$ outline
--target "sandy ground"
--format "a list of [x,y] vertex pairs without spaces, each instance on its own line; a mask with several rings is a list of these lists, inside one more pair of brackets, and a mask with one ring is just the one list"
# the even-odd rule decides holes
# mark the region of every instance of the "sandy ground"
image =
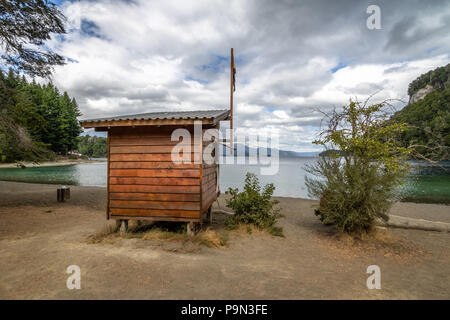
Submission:
[[[75,159],[62,159],[60,160],[50,161],[46,161],[38,163],[32,162],[21,162],[19,163],[26,166],[24,167],[39,167],[58,166],[62,166],[73,165],[82,163],[86,163],[105,162],[105,160],[97,160]],[[0,168],[16,168],[20,165],[17,163],[0,163]]]
[[[231,236],[227,248],[208,248],[199,245],[134,239],[121,239],[115,243],[89,244],[88,239],[106,225],[104,206],[106,195],[105,188],[85,187],[71,187],[72,199],[66,203],[56,203],[56,186],[7,182],[0,182],[0,299],[366,299],[450,299],[450,234],[416,230],[392,229],[387,231],[403,245],[389,249],[365,245],[357,246],[335,241],[333,229],[322,225],[313,214],[314,201],[279,197],[285,217],[278,224],[284,228],[285,238],[256,234]],[[450,206],[401,203],[394,206],[392,214],[432,220],[450,221]],[[67,290],[65,269],[70,265],[78,265],[81,269],[81,290]],[[381,267],[382,290],[367,290],[367,267],[374,264]],[[216,215],[214,223],[219,224],[222,215]]]

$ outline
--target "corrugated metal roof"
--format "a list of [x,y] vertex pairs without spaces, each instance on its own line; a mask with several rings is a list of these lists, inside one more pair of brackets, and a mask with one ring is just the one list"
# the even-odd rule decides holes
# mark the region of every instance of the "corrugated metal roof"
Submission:
[[164,112],[155,112],[138,114],[128,115],[124,115],[112,117],[90,119],[86,119],[80,120],[81,123],[86,122],[112,121],[123,120],[152,120],[175,119],[216,119],[221,118],[226,119],[229,115],[230,110],[208,110],[204,111],[186,111]]

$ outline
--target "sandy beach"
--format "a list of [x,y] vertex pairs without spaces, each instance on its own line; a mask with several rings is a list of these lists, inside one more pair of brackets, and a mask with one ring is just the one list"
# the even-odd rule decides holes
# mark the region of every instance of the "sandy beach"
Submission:
[[[65,203],[56,202],[56,185],[32,184],[0,181],[0,254],[2,258],[0,265],[0,299],[419,299],[450,299],[450,233],[388,228],[389,236],[397,240],[390,247],[381,247],[374,243],[347,243],[336,239],[336,233],[329,227],[323,226],[314,215],[312,207],[316,201],[291,198],[278,198],[284,215],[279,224],[284,230],[285,238],[259,234],[230,235],[229,244],[224,248],[211,248],[191,243],[170,242],[124,238],[112,243],[89,243],[88,239],[106,226],[105,212],[106,188],[71,186],[71,199]],[[445,205],[396,203],[390,213],[401,216],[446,222],[450,222],[450,207]],[[65,269],[70,265],[80,265],[82,275],[81,290],[67,290]],[[367,290],[367,267],[374,264],[380,266],[382,277],[382,290]],[[215,214],[213,226],[224,220],[221,214]],[[225,210],[224,200],[221,196],[220,207]]]
[[60,160],[50,161],[46,161],[38,163],[32,162],[7,163],[0,163],[0,169],[3,168],[15,168],[20,167],[20,163],[21,164],[28,168],[29,167],[40,167],[59,166],[63,166],[79,164],[84,163],[91,163],[104,162],[107,160],[100,160],[78,159],[62,159]]

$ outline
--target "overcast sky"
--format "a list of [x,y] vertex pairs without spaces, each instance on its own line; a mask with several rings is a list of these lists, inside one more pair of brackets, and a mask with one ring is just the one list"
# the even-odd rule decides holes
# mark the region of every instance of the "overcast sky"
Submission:
[[[399,98],[407,102],[407,84],[425,71],[450,63],[450,1],[343,1],[273,1],[153,0],[149,1],[72,1],[59,4],[68,19],[66,37],[52,39],[49,45],[69,60],[68,64],[55,69],[53,80],[58,88],[76,98],[82,113],[82,119],[88,118],[157,111],[229,109],[229,50],[234,46],[237,71],[235,99],[235,121],[240,132],[254,133],[275,128],[279,129],[281,149],[299,151],[317,150],[311,143],[320,124],[321,116],[315,109],[325,110],[343,105],[351,98],[363,99],[377,91],[374,102],[388,98]],[[369,4],[377,4],[381,10],[381,30],[369,30],[365,22],[370,15],[366,11]]]

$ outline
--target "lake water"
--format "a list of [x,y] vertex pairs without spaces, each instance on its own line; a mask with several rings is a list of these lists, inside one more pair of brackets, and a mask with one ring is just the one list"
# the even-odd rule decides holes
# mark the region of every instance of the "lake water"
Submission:
[[[252,172],[259,176],[261,184],[274,183],[275,189],[274,195],[287,197],[308,198],[307,190],[305,184],[306,173],[303,166],[316,162],[318,158],[281,158],[278,173],[274,175],[261,175],[259,165],[233,165],[221,164],[220,169],[220,186],[223,193],[230,187],[237,187],[242,189],[246,172]],[[106,187],[107,176],[106,162],[90,163],[67,166],[39,167],[22,169],[16,168],[8,168],[0,169],[0,180],[67,185],[94,186]],[[400,189],[399,193],[404,201],[450,203],[450,161],[442,162],[439,166],[432,166],[424,162],[412,162],[413,168],[404,185]]]

